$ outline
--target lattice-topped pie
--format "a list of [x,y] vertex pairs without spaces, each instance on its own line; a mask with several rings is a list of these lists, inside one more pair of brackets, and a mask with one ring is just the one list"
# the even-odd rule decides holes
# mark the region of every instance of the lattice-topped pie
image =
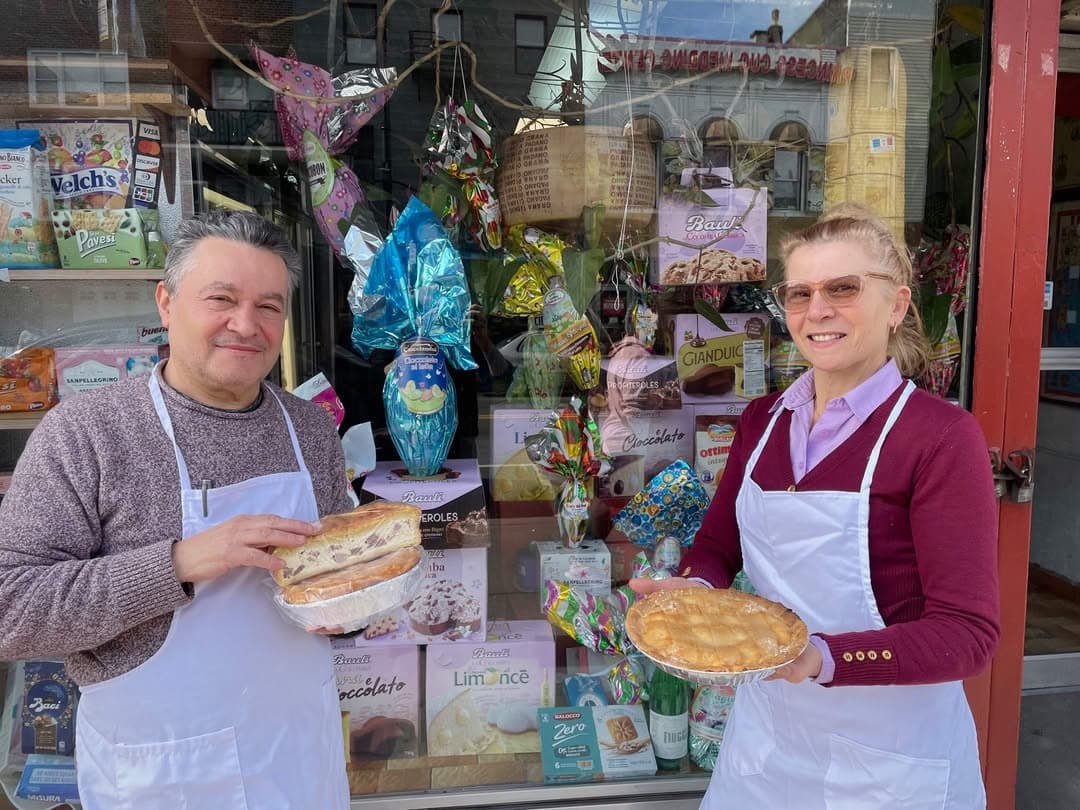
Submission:
[[680,668],[704,672],[736,673],[776,667],[797,657],[807,644],[807,627],[793,612],[778,603],[757,596],[734,590],[699,588],[683,588],[657,592],[631,606],[627,615],[627,631],[631,639],[643,653],[654,659]]

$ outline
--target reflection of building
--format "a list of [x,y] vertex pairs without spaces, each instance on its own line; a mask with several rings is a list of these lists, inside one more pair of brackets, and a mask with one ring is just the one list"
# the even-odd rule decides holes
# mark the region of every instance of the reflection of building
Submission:
[[[783,45],[770,43],[767,30],[753,43],[668,38],[642,33],[602,37],[597,54],[604,83],[592,82],[592,106],[607,109],[586,119],[589,123],[622,127],[634,120],[636,130],[653,138],[700,138],[702,161],[708,164],[731,167],[738,181],[768,183],[773,214],[813,216],[833,197],[863,201],[897,223],[921,221],[924,198],[932,22],[929,10],[881,13],[880,5],[827,1],[821,4]],[[653,22],[652,30],[665,31],[663,19]]]

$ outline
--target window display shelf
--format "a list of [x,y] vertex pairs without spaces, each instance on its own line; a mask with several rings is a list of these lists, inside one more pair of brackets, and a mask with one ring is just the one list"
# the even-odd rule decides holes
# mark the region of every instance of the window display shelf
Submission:
[[0,413],[0,430],[32,430],[40,423],[44,416],[44,412],[37,412],[35,413]]
[[69,280],[73,281],[90,280],[162,280],[165,270],[149,268],[128,269],[124,268],[118,269],[83,269],[41,268],[39,269],[11,269],[6,272],[9,280],[18,281]]

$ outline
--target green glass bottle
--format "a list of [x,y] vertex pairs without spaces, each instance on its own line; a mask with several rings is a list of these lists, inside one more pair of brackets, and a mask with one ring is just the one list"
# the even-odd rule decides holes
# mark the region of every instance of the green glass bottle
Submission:
[[649,685],[649,728],[658,767],[665,770],[679,770],[688,753],[688,690],[686,682],[657,667]]

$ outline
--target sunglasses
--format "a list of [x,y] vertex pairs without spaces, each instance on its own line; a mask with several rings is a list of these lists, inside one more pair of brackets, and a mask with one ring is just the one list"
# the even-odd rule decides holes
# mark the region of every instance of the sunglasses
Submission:
[[787,313],[799,313],[808,310],[814,291],[820,291],[827,302],[835,306],[850,305],[857,301],[863,290],[865,278],[875,278],[896,283],[893,277],[884,273],[868,272],[864,274],[854,274],[837,277],[818,283],[812,283],[785,281],[772,287],[771,291],[777,303]]

